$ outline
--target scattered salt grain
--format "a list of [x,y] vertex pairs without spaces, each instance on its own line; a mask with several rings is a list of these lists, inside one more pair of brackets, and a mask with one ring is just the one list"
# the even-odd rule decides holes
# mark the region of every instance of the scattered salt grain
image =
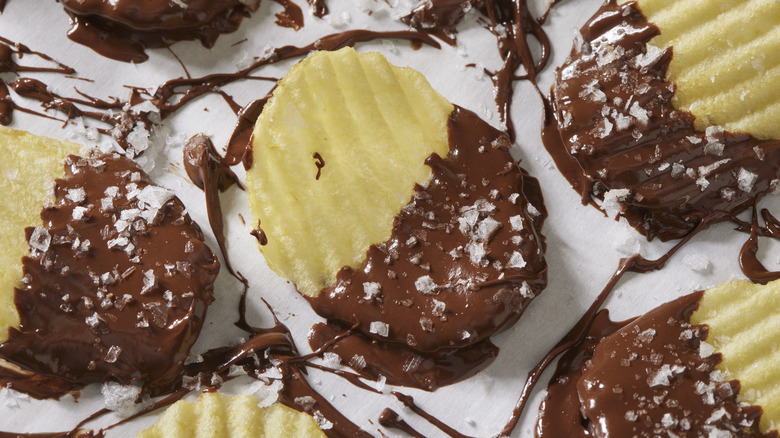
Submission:
[[116,382],[107,381],[102,385],[101,392],[104,398],[104,403],[106,408],[114,412],[121,417],[125,417],[131,415],[136,404],[136,402],[141,392],[141,388],[133,385],[122,385]]
[[738,185],[739,189],[747,193],[751,192],[758,178],[757,174],[748,170],[744,168],[740,168],[737,175]]
[[620,201],[625,201],[630,193],[628,189],[625,188],[621,189],[612,189],[604,193],[603,200],[601,207],[608,217],[614,218],[624,209]]
[[338,354],[331,352],[324,352],[322,358],[325,365],[330,368],[335,368],[339,366],[341,362],[341,358]]
[[524,258],[522,254],[517,251],[514,251],[511,256],[509,261],[507,267],[511,268],[515,268],[519,269],[525,267],[527,263]]
[[382,337],[387,337],[389,334],[389,324],[379,321],[374,321],[370,323],[369,331]]
[[683,258],[683,262],[687,267],[696,272],[703,273],[709,271],[711,267],[711,263],[707,258],[700,254],[688,254]]
[[51,240],[51,236],[45,228],[41,226],[36,226],[29,240],[29,245],[33,248],[41,252],[45,252],[48,250]]
[[415,286],[417,290],[424,294],[432,294],[438,290],[439,286],[433,280],[429,275],[427,275],[418,278],[415,282]]

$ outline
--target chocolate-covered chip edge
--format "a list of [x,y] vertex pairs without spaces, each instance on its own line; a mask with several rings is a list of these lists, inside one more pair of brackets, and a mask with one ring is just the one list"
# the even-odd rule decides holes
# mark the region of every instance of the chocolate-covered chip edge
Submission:
[[704,133],[694,130],[692,114],[673,107],[675,85],[664,78],[674,49],[661,50],[648,44],[659,32],[658,28],[647,21],[634,1],[620,6],[609,0],[582,29],[568,60],[558,69],[550,100],[551,107],[543,134],[544,143],[559,169],[586,202],[600,206],[609,214],[625,217],[631,225],[651,239],[657,236],[662,240],[679,238],[687,234],[707,215],[718,210],[737,213],[747,208],[763,195],[780,187],[780,140],[760,141],[746,134],[727,132],[717,126],[709,126]]
[[141,385],[152,394],[168,391],[180,378],[186,358],[201,329],[208,304],[213,300],[213,284],[219,269],[219,262],[205,243],[200,229],[188,216],[185,208],[172,191],[151,183],[147,175],[132,161],[113,155],[94,154],[86,159],[70,155],[65,164],[65,178],[56,180],[54,205],[45,207],[40,215],[44,225],[26,229],[31,253],[23,259],[24,277],[15,292],[15,302],[21,321],[19,328],[9,328],[9,340],[0,346],[0,357],[27,371],[14,373],[12,369],[4,369],[0,380],[37,397],[55,397],[89,383],[111,380],[124,384]]
[[[354,342],[354,347],[334,350],[358,371],[367,367],[397,383],[430,389],[457,381],[474,373],[495,356],[497,349],[486,355],[468,354],[457,359],[459,349],[484,345],[492,335],[516,322],[529,303],[546,286],[545,242],[540,230],[546,213],[538,183],[518,167],[509,154],[510,143],[506,134],[493,128],[470,111],[456,107],[448,121],[450,151],[444,159],[435,154],[425,160],[434,172],[428,187],[417,186],[412,199],[397,216],[389,239],[370,248],[362,265],[356,269],[344,266],[338,274],[336,283],[309,300],[314,310],[331,322],[344,327],[357,326],[359,332],[373,342],[383,344],[368,355],[361,354],[360,350],[372,346],[371,342]],[[450,364],[429,367],[422,378],[415,375],[421,365],[438,357]],[[322,345],[329,337],[316,335],[309,337],[313,348]],[[365,363],[375,355],[389,355],[377,363]],[[405,361],[389,360],[391,355],[408,355]]]

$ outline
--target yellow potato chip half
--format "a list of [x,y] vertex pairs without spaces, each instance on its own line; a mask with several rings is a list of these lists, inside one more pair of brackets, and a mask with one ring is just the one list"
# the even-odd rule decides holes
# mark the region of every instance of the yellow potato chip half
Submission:
[[740,400],[761,407],[764,411],[760,425],[762,432],[767,432],[780,426],[780,369],[777,365],[780,360],[780,279],[765,285],[758,285],[743,281],[731,281],[707,290],[700,301],[699,307],[691,317],[691,324],[705,324],[710,328],[707,343],[713,346],[722,356],[723,360],[718,366],[728,379],[737,379],[741,383]]
[[393,66],[379,53],[358,53],[349,47],[333,52],[317,52],[295,65],[279,83],[256,123],[252,148],[252,166],[247,172],[251,211],[267,240],[261,250],[269,266],[280,275],[292,281],[303,294],[313,296],[335,282],[337,272],[344,266],[359,267],[370,245],[384,241],[390,236],[394,218],[410,200],[416,184],[427,185],[432,170],[423,163],[430,154],[445,156],[448,151],[447,120],[454,106],[431,87],[423,75],[412,69]]
[[230,438],[293,437],[308,438],[326,437],[311,416],[278,403],[265,407],[260,407],[258,398],[247,395],[225,396],[218,393],[203,393],[195,403],[179,401],[172,405],[152,427],[139,433],[136,438],[217,438],[221,437]]
[[719,125],[732,132],[746,132],[760,139],[780,139],[780,34],[780,2],[773,0],[730,1],[720,0],[638,0],[638,5],[649,21],[657,25],[662,33],[650,42],[660,48],[673,47],[673,56],[668,72],[668,79],[678,85],[675,100],[676,107],[689,111],[696,116],[696,128],[703,130],[710,125]]
[[29,250],[25,234],[25,228],[41,224],[40,213],[44,204],[53,201],[53,184],[55,179],[64,175],[63,161],[68,155],[78,153],[81,145],[40,137],[26,132],[0,127],[0,149],[4,154],[4,159],[0,161],[0,212],[2,212],[0,223],[0,233],[3,237],[0,241],[0,343],[5,342],[8,336],[7,328],[19,326],[19,319],[14,302],[14,288],[22,277],[22,257],[28,254]]

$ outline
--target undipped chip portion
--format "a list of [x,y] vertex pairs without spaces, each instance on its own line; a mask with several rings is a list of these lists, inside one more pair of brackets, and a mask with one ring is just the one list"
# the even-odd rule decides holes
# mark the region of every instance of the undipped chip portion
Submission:
[[0,248],[0,343],[5,342],[8,336],[8,327],[18,327],[19,319],[14,302],[14,288],[22,278],[22,257],[28,254],[29,250],[24,228],[41,224],[40,214],[44,203],[53,202],[53,183],[56,178],[64,176],[63,161],[68,155],[78,153],[81,146],[74,144],[37,136],[21,131],[0,127],[0,150],[3,154],[3,158],[0,162]]
[[659,27],[662,33],[651,41],[653,45],[662,48],[673,46],[673,57],[668,72],[668,80],[677,84],[675,106],[693,113],[696,117],[695,126],[703,131],[708,125],[722,125],[727,131],[749,133],[760,139],[780,139],[780,75],[780,3],[776,0],[638,0],[638,4],[647,19]]
[[448,151],[447,119],[454,107],[430,86],[422,74],[412,69],[393,66],[379,53],[357,53],[350,47],[334,52],[317,52],[295,65],[279,83],[257,122],[254,133],[253,164],[247,172],[251,212],[268,239],[261,250],[271,268],[294,283],[300,292],[312,296],[335,282],[337,272],[344,266],[359,267],[370,245],[385,241],[390,236],[394,218],[413,195],[415,184],[427,185],[432,170],[423,163],[430,154],[445,156]]
[[172,405],[152,427],[139,433],[136,438],[216,438],[220,437],[233,438],[291,437],[312,438],[326,437],[311,416],[278,403],[265,407],[260,407],[258,398],[247,395],[225,396],[218,393],[203,393],[195,403],[179,401]]
[[758,285],[743,281],[731,281],[707,290],[700,301],[699,307],[691,317],[691,323],[709,325],[708,343],[715,347],[715,351],[722,354],[723,360],[719,367],[725,374],[727,378],[739,380],[741,385],[740,400],[763,408],[764,413],[760,425],[761,431],[765,433],[780,426],[780,369],[777,365],[780,361],[780,279],[765,285]]

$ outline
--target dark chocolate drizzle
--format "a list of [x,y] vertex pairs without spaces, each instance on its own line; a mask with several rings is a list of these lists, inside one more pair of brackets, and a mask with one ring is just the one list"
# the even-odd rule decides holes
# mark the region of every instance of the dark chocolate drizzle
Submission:
[[389,408],[385,408],[378,419],[379,424],[386,428],[399,430],[415,438],[425,438],[425,436],[420,433],[403,420],[400,417],[397,412]]
[[[498,349],[489,343],[489,337],[513,324],[546,284],[545,242],[540,230],[546,214],[537,182],[516,166],[508,152],[510,144],[506,135],[496,130],[469,111],[455,107],[448,124],[450,151],[445,159],[433,154],[426,162],[434,171],[428,187],[416,187],[411,202],[397,215],[389,240],[370,248],[362,266],[356,269],[345,267],[340,270],[335,284],[309,300],[314,310],[337,326],[346,327],[357,324],[361,337],[354,336],[336,343],[333,350],[347,363],[354,362],[355,355],[362,355],[367,366],[352,366],[370,379],[383,375],[394,383],[430,390],[468,377],[490,363]],[[338,329],[322,324],[314,327],[310,336],[310,344],[315,350]],[[376,296],[368,296],[364,285],[377,283]],[[377,334],[376,324],[386,327],[387,333]]]
[[619,324],[610,322],[606,313],[597,318],[598,323],[591,327],[586,343],[568,353],[566,359],[560,363],[542,407],[537,429],[537,437],[635,436],[639,437],[668,436],[690,437],[709,435],[721,431],[730,432],[728,436],[741,437],[778,436],[776,431],[764,436],[757,428],[762,410],[758,407],[741,405],[737,400],[739,381],[723,381],[713,372],[722,359],[720,353],[701,358],[698,347],[707,337],[708,327],[689,325],[689,317],[697,307],[704,292],[697,292],[663,305],[632,322]]
[[44,208],[41,214],[44,226],[26,229],[32,253],[23,259],[23,286],[15,290],[15,304],[21,320],[19,328],[9,328],[9,340],[0,346],[0,357],[23,369],[4,368],[0,382],[39,398],[56,397],[90,383],[114,380],[120,383],[141,385],[152,394],[166,392],[178,381],[186,357],[200,330],[208,304],[213,300],[212,289],[220,264],[206,245],[199,228],[190,219],[180,201],[168,190],[152,185],[145,173],[131,161],[113,156],[94,155],[87,159],[71,156],[65,166],[66,177],[56,181],[54,206]]
[[557,70],[543,135],[544,144],[561,172],[581,195],[584,203],[599,205],[609,190],[626,190],[611,195],[619,195],[620,215],[649,239],[657,236],[662,240],[679,238],[691,231],[701,219],[714,211],[720,210],[736,214],[752,205],[756,200],[780,185],[780,140],[761,141],[745,134],[727,132],[712,126],[704,133],[695,131],[692,114],[674,108],[672,101],[676,86],[665,79],[673,49],[648,54],[647,44],[660,30],[647,21],[634,2],[617,5],[614,0],[606,3],[581,30],[582,42],[577,41],[567,62]]
[[236,31],[242,19],[258,8],[260,0],[249,1],[233,0],[188,0],[185,7],[170,0],[146,0],[141,7],[136,0],[60,0],[71,19],[71,28],[67,36],[75,42],[85,45],[101,55],[120,61],[140,63],[148,59],[144,49],[167,47],[170,42],[184,40],[199,40],[206,47],[212,47],[220,34]]
[[741,249],[739,256],[739,263],[742,271],[753,283],[767,284],[768,282],[780,279],[780,271],[769,271],[757,257],[758,249],[758,238],[760,235],[780,240],[780,221],[771,214],[767,209],[763,209],[761,212],[766,227],[760,227],[757,213],[758,209],[754,206],[753,211],[753,219],[750,226],[749,237]]
[[[493,83],[495,90],[495,99],[501,121],[505,123],[511,140],[515,141],[514,124],[510,115],[513,93],[514,80],[528,79],[536,89],[540,97],[543,97],[536,83],[536,76],[546,65],[549,59],[551,45],[548,37],[542,26],[550,9],[538,20],[532,16],[525,0],[433,0],[423,2],[402,20],[416,29],[436,36],[449,44],[455,44],[456,28],[465,15],[466,11],[475,8],[488,20],[487,28],[495,35],[499,54],[503,62],[501,68],[495,71],[486,71]],[[535,38],[542,47],[537,61],[528,42],[529,36]],[[526,72],[520,75],[516,73],[521,66]]]

